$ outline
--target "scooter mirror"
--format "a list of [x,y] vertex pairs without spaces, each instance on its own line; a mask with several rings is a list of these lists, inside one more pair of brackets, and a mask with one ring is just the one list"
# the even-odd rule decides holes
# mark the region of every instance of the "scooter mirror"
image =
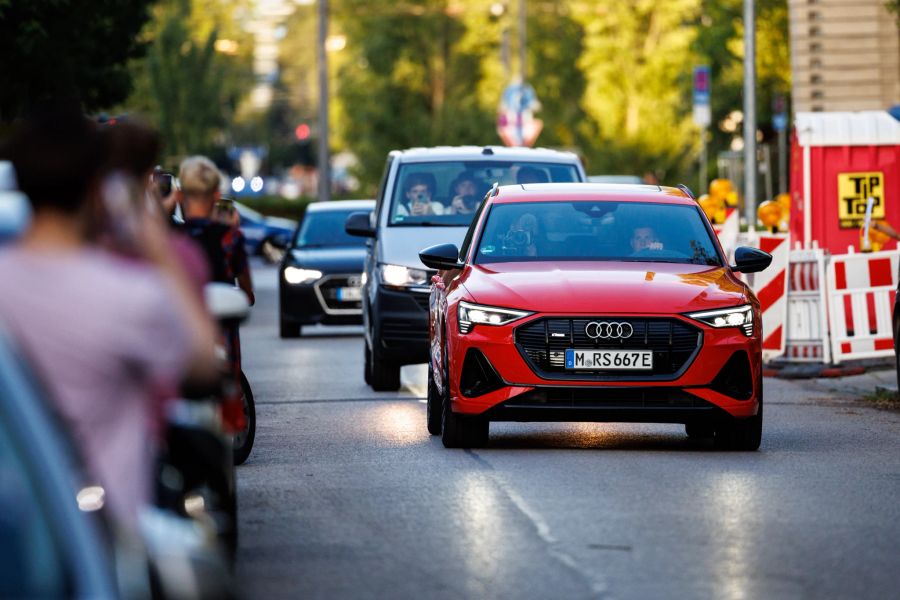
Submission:
[[249,301],[245,293],[234,286],[224,283],[208,283],[204,289],[205,303],[210,314],[218,321],[243,321],[249,315],[250,309]]

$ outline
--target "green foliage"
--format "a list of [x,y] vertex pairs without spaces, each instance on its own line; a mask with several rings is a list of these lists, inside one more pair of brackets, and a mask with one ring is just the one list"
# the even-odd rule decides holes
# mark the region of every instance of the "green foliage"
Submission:
[[8,122],[20,115],[36,102],[52,97],[78,98],[89,111],[105,108],[122,101],[131,90],[131,79],[127,65],[128,60],[139,55],[144,49],[137,35],[148,18],[148,10],[151,0],[131,0],[124,2],[113,0],[0,0],[0,121]]
[[[218,0],[163,0],[157,7],[154,21],[144,33],[149,45],[146,57],[132,66],[136,75],[136,90],[126,105],[126,109],[144,113],[160,130],[166,143],[166,152],[170,162],[190,154],[212,153],[214,146],[220,146],[240,102],[252,83],[250,60],[252,45],[248,36],[241,38],[230,13],[233,9]],[[237,40],[240,52],[235,55],[216,52],[216,41],[221,39]]]
[[341,20],[347,35],[355,43],[348,50],[352,55],[339,71],[337,96],[344,105],[345,119],[341,125],[343,139],[351,140],[351,149],[359,156],[362,179],[370,184],[378,180],[387,152],[392,149],[419,146],[492,143],[496,141],[492,113],[485,110],[472,92],[480,77],[480,55],[460,47],[466,32],[460,21],[447,13],[445,1],[429,0],[396,3],[389,0],[344,0]]

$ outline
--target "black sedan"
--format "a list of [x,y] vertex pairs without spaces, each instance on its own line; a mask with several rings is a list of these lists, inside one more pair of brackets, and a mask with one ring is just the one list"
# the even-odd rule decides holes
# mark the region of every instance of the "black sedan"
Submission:
[[279,279],[280,301],[280,334],[282,338],[300,337],[303,325],[319,323],[329,325],[362,324],[362,278],[365,256],[365,239],[348,235],[343,228],[348,215],[354,212],[374,210],[374,200],[351,200],[347,201],[315,202],[309,205],[281,264]]

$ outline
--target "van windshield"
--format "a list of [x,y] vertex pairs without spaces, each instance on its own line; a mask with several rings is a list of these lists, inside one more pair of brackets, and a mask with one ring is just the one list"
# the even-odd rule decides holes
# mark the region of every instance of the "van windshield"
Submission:
[[580,182],[581,178],[575,164],[517,161],[447,161],[441,162],[406,163],[400,166],[394,186],[390,220],[391,226],[444,226],[467,227],[482,200],[495,182],[501,185],[554,182]]

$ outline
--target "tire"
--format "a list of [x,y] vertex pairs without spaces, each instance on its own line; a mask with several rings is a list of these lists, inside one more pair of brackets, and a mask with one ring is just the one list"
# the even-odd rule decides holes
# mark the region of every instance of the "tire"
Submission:
[[246,425],[245,429],[234,436],[233,456],[235,465],[241,465],[247,460],[252,450],[255,439],[256,421],[256,417],[255,404],[251,388],[247,379],[243,372],[241,374],[241,387],[244,410],[246,421]]
[[295,339],[301,337],[302,333],[302,326],[291,323],[281,319],[280,322],[280,337],[283,339]]
[[379,357],[377,353],[371,351],[370,384],[374,391],[397,391],[400,387],[400,365]]
[[433,372],[433,367],[429,361],[428,370],[427,399],[426,408],[427,431],[432,435],[440,435],[442,431],[442,413],[443,405],[440,396],[434,383]]
[[763,403],[762,386],[760,381],[759,394],[759,407],[757,415],[743,419],[728,419],[719,423],[716,427],[714,439],[715,447],[723,450],[744,451],[756,451],[761,443],[763,416]]
[[367,344],[364,340],[364,380],[367,385],[371,385],[372,383],[371,371],[372,367],[371,360],[371,352]]
[[685,432],[688,438],[693,439],[702,439],[715,437],[715,425],[712,423],[696,422],[694,423],[689,423],[685,424]]
[[489,421],[482,417],[476,416],[460,415],[452,411],[449,395],[449,373],[445,353],[444,362],[444,382],[444,391],[441,395],[442,414],[442,442],[445,448],[479,448],[487,445],[489,438]]

